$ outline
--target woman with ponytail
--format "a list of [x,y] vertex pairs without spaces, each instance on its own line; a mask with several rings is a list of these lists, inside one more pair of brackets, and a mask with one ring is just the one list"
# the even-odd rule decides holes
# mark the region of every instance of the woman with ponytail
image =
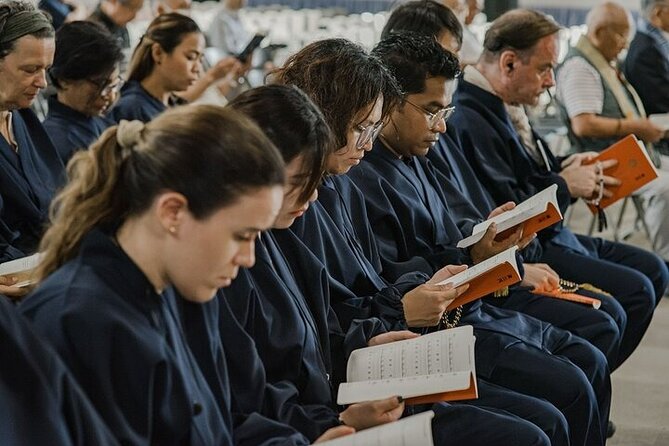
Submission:
[[150,24],[133,53],[128,71],[127,83],[122,90],[120,99],[110,111],[109,115],[116,123],[123,119],[148,122],[171,106],[184,104],[185,101],[176,96],[175,92],[184,92],[198,81],[202,67],[201,61],[205,46],[205,39],[197,24],[189,17],[176,13],[168,13],[157,16]]
[[[209,106],[187,106],[169,111],[149,123],[122,121],[118,127],[109,128],[89,150],[76,153],[68,167],[69,182],[53,203],[52,220],[40,247],[45,256],[39,270],[40,286],[19,307],[41,335],[50,341],[66,362],[120,443],[136,445],[226,445],[232,443],[232,418],[225,370],[221,372],[221,387],[211,390],[187,345],[171,296],[176,290],[187,301],[201,304],[212,299],[217,289],[228,286],[240,269],[254,264],[254,242],[261,231],[271,226],[281,206],[284,180],[283,163],[274,146],[251,121],[236,112]],[[304,439],[286,426],[270,422],[260,426],[258,415],[234,426],[234,437],[245,439],[246,444],[263,445],[263,435],[287,437],[285,444],[305,444]]]

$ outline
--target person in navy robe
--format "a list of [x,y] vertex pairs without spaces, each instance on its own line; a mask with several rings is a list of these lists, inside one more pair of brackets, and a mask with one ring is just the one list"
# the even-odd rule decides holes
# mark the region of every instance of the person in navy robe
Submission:
[[117,445],[118,443],[68,370],[55,352],[35,334],[28,323],[8,300],[0,296],[0,355],[3,365],[0,369],[0,397],[2,401],[2,416],[0,420],[0,437],[5,446],[18,446],[32,444],[45,444],[61,446],[82,445]]
[[97,139],[105,129],[114,123],[104,115],[114,102],[122,85],[119,66],[123,56],[118,42],[103,28],[92,22],[79,21],[66,24],[56,32],[56,49],[53,64],[49,70],[49,76],[57,91],[55,95],[49,98],[47,115],[43,124],[65,165],[75,151],[85,149]]
[[21,313],[31,321],[36,331],[56,349],[120,444],[147,445],[308,444],[307,440],[293,429],[255,414],[233,415],[228,378],[223,370],[218,388],[211,388],[187,343],[171,294],[177,291],[188,301],[203,303],[212,300],[217,289],[229,285],[241,267],[252,267],[254,242],[260,232],[272,224],[280,207],[284,180],[283,163],[278,152],[255,124],[237,112],[209,106],[190,106],[168,112],[147,125],[138,121],[124,122],[107,130],[91,150],[78,152],[73,159],[73,177],[56,200],[57,211],[41,245],[44,256],[37,273],[41,280],[38,289],[20,304]]
[[[606,355],[611,370],[618,366],[618,354],[621,332],[625,330],[626,316],[618,301],[606,295],[592,291],[577,290],[581,294],[599,299],[606,314],[594,311],[580,304],[565,302],[527,293],[512,292],[505,299],[489,298],[487,302],[524,313],[545,321],[585,338]],[[443,195],[456,223],[464,234],[470,234],[472,227],[494,211],[496,206],[488,193],[479,182],[465,158],[453,126],[449,125],[446,131],[439,135],[439,141],[426,153],[443,188]],[[412,1],[394,10],[382,32],[383,39],[395,32],[410,32],[423,34],[437,39],[441,46],[455,54],[460,50],[463,32],[460,23],[450,9],[436,2]],[[540,262],[542,250],[539,240],[534,240],[522,251],[524,275],[522,285],[538,291],[550,291],[559,285],[559,276],[547,265]],[[513,206],[509,202],[505,207]]]
[[148,122],[170,107],[185,104],[184,100],[175,95],[176,92],[184,92],[198,81],[202,67],[201,60],[203,56],[205,44],[204,36],[195,22],[189,17],[176,13],[168,13],[157,16],[151,23],[135,49],[128,70],[127,82],[122,89],[120,99],[110,110],[108,115],[116,123],[123,119]]
[[[438,180],[424,156],[444,130],[451,99],[453,83],[459,65],[456,57],[441,47],[433,38],[416,34],[396,33],[379,43],[372,53],[387,63],[405,93],[401,104],[393,111],[371,151],[349,174],[363,193],[372,227],[386,274],[401,273],[403,267],[411,267],[422,261],[426,273],[432,273],[447,263],[465,263],[470,265],[497,252],[493,228],[476,247],[460,249],[454,246],[463,236],[452,216]],[[525,343],[506,345],[503,353],[488,350],[488,358],[477,359],[485,369],[480,372],[485,378],[518,391],[547,399],[563,411],[569,423],[571,444],[604,444],[610,401],[610,382],[606,360],[603,354],[587,342],[564,331],[521,313],[494,308],[478,302],[447,315],[442,325],[447,327],[454,319],[473,324],[483,340],[492,336],[485,331],[494,329],[497,333],[491,337],[500,343],[521,336]],[[568,379],[572,381],[568,388],[582,388],[588,396],[577,403],[563,399],[563,385],[555,386],[545,377],[554,373],[556,380]],[[543,359],[535,359],[536,349],[540,350]],[[563,353],[564,342],[572,345]],[[511,326],[507,325],[510,320],[517,321]],[[569,357],[567,368],[563,361]]]
[[[54,31],[46,15],[26,2],[8,1],[0,5],[0,79],[0,223],[11,236],[6,237],[2,257],[7,260],[34,254],[48,216],[48,209],[55,191],[61,183],[64,175],[64,167],[57,152],[36,116],[29,108],[41,90],[46,87],[45,71],[52,63],[54,52]],[[12,287],[4,290],[4,294],[18,296],[24,294],[25,290]],[[13,285],[4,281],[3,285]]]
[[[249,91],[232,101],[230,106],[251,116],[271,137],[282,153],[286,162],[287,180],[282,208],[272,230],[262,235],[258,244],[256,265],[241,274],[224,293],[227,305],[254,340],[268,379],[275,387],[296,389],[302,409],[297,418],[290,418],[291,424],[312,438],[338,418],[347,425],[362,429],[393,419],[402,412],[393,399],[351,405],[339,414],[332,398],[338,383],[345,380],[344,368],[349,353],[355,348],[414,337],[410,331],[395,331],[387,333],[377,318],[356,319],[344,331],[330,305],[330,291],[336,289],[354,299],[354,294],[329,276],[322,263],[305,246],[293,245],[289,254],[282,251],[277,238],[308,210],[310,202],[314,202],[316,188],[322,176],[328,138],[327,126],[314,105],[295,87],[274,85]],[[510,415],[505,420],[489,406],[497,408],[498,401],[512,393],[481,383],[481,397],[470,406],[434,405],[437,415],[433,427],[436,444],[455,440],[468,444],[504,444],[513,436],[515,442],[523,443],[546,442],[546,438],[536,426]],[[551,416],[546,413],[546,404],[529,397],[517,395],[517,404],[526,408],[524,415],[531,419]],[[551,439],[556,445],[566,440],[561,416],[555,416]],[[318,410],[320,417],[305,424],[304,414],[307,409]],[[480,421],[475,431],[451,419]],[[234,325],[221,323],[221,331]],[[301,136],[311,127],[312,135]],[[304,104],[291,110],[289,104],[299,105]],[[507,402],[503,409],[507,409],[512,405]],[[241,354],[240,348],[231,347]]]
[[[355,299],[343,297],[339,302],[338,290],[331,288],[332,302],[341,320],[351,316],[356,317],[382,316],[393,327],[406,327],[408,322],[415,327],[426,327],[438,324],[445,305],[432,323],[419,317],[425,315],[432,319],[431,311],[421,314],[422,307],[439,307],[443,302],[435,289],[428,293],[410,293],[426,280],[425,274],[421,282],[417,282],[415,271],[391,285],[379,276],[380,264],[379,257],[367,259],[366,255],[376,252],[374,246],[363,246],[370,238],[365,230],[355,231],[351,225],[368,225],[368,220],[364,213],[364,200],[357,199],[363,207],[334,206],[330,212],[323,210],[327,203],[342,203],[350,198],[346,195],[350,185],[339,187],[341,175],[360,161],[366,148],[371,147],[374,132],[367,131],[383,121],[381,110],[385,108],[366,88],[384,72],[376,72],[350,56],[352,44],[336,39],[317,43],[307,47],[291,58],[277,74],[277,81],[296,85],[303,88],[317,101],[329,120],[330,127],[338,129],[336,150],[328,157],[327,168],[329,175],[324,186],[319,189],[319,200],[286,232],[279,231],[274,234],[287,257],[303,242],[324,262],[331,274],[357,294]],[[541,340],[545,327],[537,321],[514,314],[505,315],[505,320],[494,321],[493,317],[476,309],[465,323],[473,323],[481,328],[488,322],[488,329],[477,334],[477,362],[487,371],[494,369],[500,348],[525,348],[531,351],[535,348],[528,345],[534,335]],[[340,87],[339,83],[358,86],[359,92],[342,98],[338,92],[351,91]],[[589,388],[589,383],[583,381],[567,388]],[[513,326],[522,327],[515,335],[503,333]],[[606,367],[604,361],[598,361],[596,367],[601,373]],[[294,271],[300,271],[303,264],[296,261]],[[557,400],[563,390],[562,386],[553,395]],[[572,399],[564,399],[563,406],[574,404]],[[361,109],[355,114],[355,105],[359,100]],[[385,313],[378,312],[378,306],[386,306]],[[571,372],[578,376],[582,373],[574,367]],[[424,260],[417,258],[416,265],[425,264]],[[520,334],[524,342],[517,342]],[[478,375],[485,376],[487,372]]]
[[[542,14],[521,9],[499,18],[488,32],[483,56],[477,65],[467,67],[455,93],[453,103],[458,110],[451,121],[460,140],[464,154],[480,181],[497,204],[509,201],[520,202],[551,185],[558,184],[558,200],[563,214],[574,199],[608,193],[600,188],[616,184],[617,180],[601,174],[601,169],[596,164],[582,165],[584,154],[576,154],[564,160],[555,159],[544,141],[533,131],[522,106],[536,104],[541,93],[554,84],[553,73],[557,57],[557,34],[559,26]],[[613,295],[625,310],[627,323],[624,329],[617,364],[622,363],[635,350],[651,321],[655,306],[666,290],[669,278],[666,266],[658,256],[642,249],[620,243],[574,234],[561,224],[540,233],[539,238],[542,243],[541,261],[550,265],[560,276],[577,283],[588,283]],[[513,31],[523,29],[522,33]]]

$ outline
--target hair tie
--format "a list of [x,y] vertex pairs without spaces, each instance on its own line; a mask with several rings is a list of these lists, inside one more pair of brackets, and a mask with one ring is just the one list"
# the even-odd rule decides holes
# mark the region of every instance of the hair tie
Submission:
[[124,149],[130,151],[134,150],[134,149],[141,140],[141,134],[145,127],[145,125],[142,121],[136,120],[131,121],[125,120],[121,120],[118,125],[116,136],[118,144]]

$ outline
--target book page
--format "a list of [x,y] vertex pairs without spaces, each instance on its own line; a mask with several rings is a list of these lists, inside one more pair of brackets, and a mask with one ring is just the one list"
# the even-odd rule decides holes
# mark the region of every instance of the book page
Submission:
[[497,234],[522,223],[527,220],[544,212],[548,209],[548,204],[552,202],[559,213],[559,206],[557,202],[557,185],[552,185],[519,204],[513,209],[505,212],[482,222],[474,226],[472,230],[472,235],[460,241],[457,245],[458,248],[465,248],[475,244],[482,239],[488,228],[493,222],[497,224]]
[[41,254],[38,253],[33,255],[0,264],[0,276],[4,276],[9,275],[30,271],[37,267],[41,259]]
[[326,446],[433,446],[433,442],[431,421],[434,416],[434,411],[428,411],[422,413],[398,420],[398,421],[364,430],[351,435],[328,441],[319,444]]
[[516,257],[518,246],[514,246],[473,266],[438,283],[439,285],[451,283],[456,288],[467,283],[491,270],[495,267],[502,263],[507,262],[512,265],[519,275]]
[[407,398],[468,388],[474,367],[471,361],[475,340],[471,326],[463,326],[448,330],[443,330],[413,339],[360,349],[352,352],[347,365],[347,383],[340,384],[337,399],[338,404],[351,404],[357,402],[376,400],[393,396],[400,396]]

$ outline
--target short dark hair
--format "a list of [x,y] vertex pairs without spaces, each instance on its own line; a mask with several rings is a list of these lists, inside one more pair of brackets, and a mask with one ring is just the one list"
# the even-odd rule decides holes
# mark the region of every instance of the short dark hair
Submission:
[[[7,23],[12,17],[19,13],[31,12],[35,14],[40,14],[44,16],[43,19],[44,24],[41,28],[27,34],[40,39],[54,37],[55,31],[51,23],[51,17],[43,11],[39,10],[31,3],[27,1],[15,0],[4,0],[0,6],[0,37],[5,32]],[[2,59],[14,50],[17,39],[0,43],[0,59]]]
[[379,96],[383,96],[384,101],[382,117],[388,116],[400,97],[400,91],[392,75],[380,60],[366,51],[360,46],[345,39],[327,39],[310,44],[289,58],[282,68],[275,71],[272,78],[276,83],[295,85],[301,89],[319,106],[331,129],[338,148],[345,146],[347,142],[347,132],[357,113],[373,104]]
[[296,87],[275,84],[251,89],[239,95],[230,102],[229,106],[254,120],[279,150],[286,165],[299,156],[303,156],[303,170],[300,175],[305,179],[300,198],[306,201],[320,184],[325,168],[326,157],[331,143],[331,133],[322,113],[306,94]]
[[507,50],[514,50],[521,53],[531,49],[543,38],[558,33],[562,27],[550,17],[538,11],[523,9],[517,9],[505,13],[496,19],[486,33],[483,44],[484,48],[483,57],[490,59]]
[[462,46],[463,36],[463,28],[453,11],[442,4],[432,0],[416,0],[402,4],[393,10],[382,32],[381,39],[387,38],[391,33],[398,32],[414,32],[438,38],[444,32],[448,32],[454,36],[459,46]]
[[428,78],[437,77],[443,77],[450,80],[458,76],[459,72],[459,62],[457,57],[449,51],[441,47],[435,39],[427,36],[411,33],[394,33],[383,40],[373,49],[372,54],[380,58],[393,74],[405,95],[416,94],[425,91],[425,82]]
[[123,57],[122,51],[118,40],[114,37],[104,28],[97,23],[86,21],[76,21],[63,25],[56,33],[56,47],[53,64],[49,71],[51,79],[56,88],[60,88],[59,80],[68,80],[72,81],[108,77],[120,63]]

